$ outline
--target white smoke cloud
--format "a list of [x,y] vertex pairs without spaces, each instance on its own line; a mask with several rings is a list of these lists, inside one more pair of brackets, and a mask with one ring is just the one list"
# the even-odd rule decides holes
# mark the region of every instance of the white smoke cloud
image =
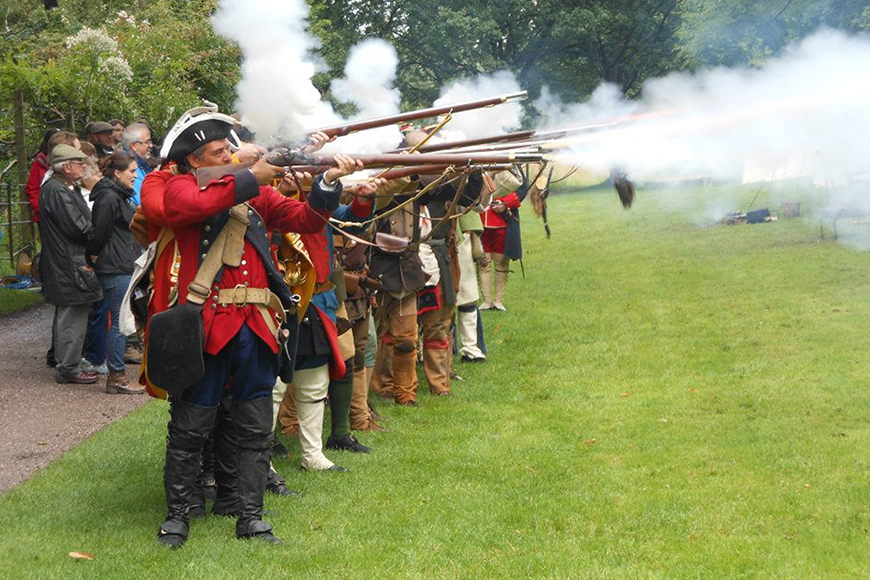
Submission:
[[723,179],[738,179],[763,180],[774,178],[778,172],[812,177],[818,183],[837,184],[866,169],[870,155],[870,106],[870,42],[867,37],[851,37],[839,32],[823,30],[803,41],[758,69],[715,69],[692,74],[679,73],[646,82],[639,102],[627,102],[606,85],[599,89],[590,101],[581,105],[564,105],[547,96],[537,103],[544,119],[543,127],[583,125],[637,115],[636,119],[581,136],[559,155],[562,160],[590,169],[604,171],[616,166],[625,168],[634,179],[651,179],[702,176]]
[[[392,115],[399,112],[400,94],[395,86],[396,70],[399,62],[395,48],[386,41],[379,39],[367,39],[354,46],[349,53],[345,68],[345,78],[334,80],[331,84],[331,92],[339,101],[354,104],[358,112],[348,120],[367,119]],[[329,145],[324,151],[342,152],[380,152],[397,147],[403,139],[397,125],[391,125],[381,128],[369,130],[344,137]],[[314,127],[323,125],[310,124]]]
[[310,80],[318,69],[309,52],[318,46],[318,40],[306,32],[308,8],[304,0],[222,0],[212,19],[214,30],[219,34],[237,43],[243,53],[242,78],[237,87],[237,110],[242,113],[244,124],[252,129],[262,143],[269,144],[285,139],[296,140],[303,138],[305,127],[301,118],[324,115],[320,94]]
[[[444,140],[456,140],[478,138],[518,129],[521,123],[523,114],[522,107],[517,100],[497,106],[454,114],[452,120],[440,133]],[[455,81],[441,89],[441,95],[432,106],[440,106],[481,99],[520,91],[521,87],[513,74],[507,71],[501,71],[496,73]]]
[[[237,87],[237,109],[242,115],[243,123],[257,135],[258,142],[267,146],[289,141],[301,141],[308,130],[345,123],[345,119],[337,114],[312,83],[312,77],[324,67],[310,52],[319,46],[319,41],[305,30],[309,10],[304,0],[222,0],[212,19],[213,27],[217,33],[237,43],[243,53],[242,78]],[[393,47],[384,41],[372,39],[362,42],[351,50],[345,71],[345,78],[334,82],[332,88],[339,101],[356,104],[359,119],[398,112],[399,94],[393,85],[398,58]],[[397,145],[401,136],[395,127],[340,138],[329,147],[334,151],[363,152],[382,151]]]

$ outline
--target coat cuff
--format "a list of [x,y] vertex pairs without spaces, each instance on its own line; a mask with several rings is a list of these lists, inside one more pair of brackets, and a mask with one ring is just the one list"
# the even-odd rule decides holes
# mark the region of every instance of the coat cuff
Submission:
[[331,188],[327,188],[323,182],[323,175],[316,178],[312,184],[311,190],[307,198],[309,205],[313,208],[322,212],[332,212],[338,208],[341,195],[343,189],[340,181],[336,181]]
[[256,197],[260,192],[259,184],[252,172],[248,169],[244,169],[233,173],[234,181],[235,205],[244,203]]
[[374,198],[365,198],[355,195],[353,200],[350,205],[350,210],[352,214],[358,218],[364,219],[369,217],[372,213]]

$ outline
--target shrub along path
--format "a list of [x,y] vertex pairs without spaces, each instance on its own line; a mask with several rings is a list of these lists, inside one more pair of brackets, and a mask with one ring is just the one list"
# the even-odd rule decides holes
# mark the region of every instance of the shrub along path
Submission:
[[[785,221],[765,225],[699,228],[689,217],[661,209],[714,199],[720,191],[641,192],[635,210],[623,212],[612,192],[551,197],[552,240],[544,240],[541,225],[525,210],[526,281],[514,274],[506,298],[508,313],[485,313],[490,360],[484,365],[456,364],[465,379],[448,399],[422,395],[419,409],[380,404],[391,431],[359,437],[375,448],[372,455],[330,454],[352,473],[299,473],[297,442],[290,445],[294,457],[276,462],[291,487],[304,491],[304,498],[267,498],[270,519],[285,545],[276,547],[234,540],[234,521],[211,517],[193,523],[189,544],[174,553],[159,548],[154,537],[164,514],[161,476],[166,416],[166,403],[153,402],[87,440],[27,482],[0,496],[0,578],[228,578],[616,578],[863,578],[870,572],[870,396],[867,385],[870,368],[870,274],[868,256],[819,239],[817,222]],[[91,552],[94,561],[72,560],[70,551]],[[784,200],[761,197],[758,203],[775,208]],[[28,368],[46,374],[35,355]],[[745,208],[750,193],[728,210]]]

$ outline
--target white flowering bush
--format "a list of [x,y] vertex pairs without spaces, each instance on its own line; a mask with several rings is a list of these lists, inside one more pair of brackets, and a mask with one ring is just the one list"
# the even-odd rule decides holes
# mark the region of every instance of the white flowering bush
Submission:
[[100,63],[100,72],[105,75],[114,77],[125,82],[129,82],[133,80],[133,72],[128,62],[121,54],[102,59]]
[[203,98],[219,103],[223,110],[231,110],[239,68],[239,50],[213,34],[208,20],[218,0],[152,0],[142,3],[132,3],[121,0],[61,0],[59,8],[47,12],[23,2],[12,3],[8,13],[4,8],[6,33],[0,34],[0,163],[4,158],[4,141],[14,141],[11,108],[14,90],[24,89],[28,149],[32,150],[47,126],[71,128],[80,131],[87,122],[119,118],[129,122],[145,119],[153,128],[158,139],[177,119],[179,112],[201,104]]
[[66,48],[81,48],[102,53],[118,53],[118,42],[101,29],[92,29],[84,26],[79,32],[74,35],[67,38],[65,44]]

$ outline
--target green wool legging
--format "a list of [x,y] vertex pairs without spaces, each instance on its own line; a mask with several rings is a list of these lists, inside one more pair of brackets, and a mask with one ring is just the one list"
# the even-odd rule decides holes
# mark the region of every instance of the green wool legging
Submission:
[[341,438],[350,434],[349,417],[353,387],[353,359],[348,359],[345,363],[347,371],[343,377],[339,379],[330,380],[328,388],[328,394],[330,407],[331,423],[331,438]]

